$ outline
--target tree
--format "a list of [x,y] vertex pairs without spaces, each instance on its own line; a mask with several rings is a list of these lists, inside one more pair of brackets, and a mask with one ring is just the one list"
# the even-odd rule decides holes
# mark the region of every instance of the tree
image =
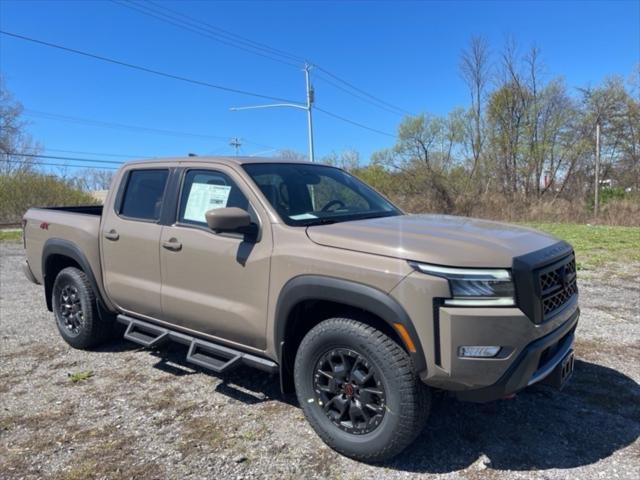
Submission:
[[278,152],[277,157],[287,160],[296,161],[308,161],[308,156],[295,150],[289,149],[283,149]]
[[483,37],[473,36],[469,42],[468,48],[462,52],[460,62],[460,68],[461,74],[469,89],[471,100],[470,118],[472,127],[469,137],[470,141],[469,144],[473,159],[472,177],[478,167],[481,158],[484,142],[483,109],[486,88],[490,74],[490,55],[487,41]]
[[36,144],[26,130],[26,124],[21,118],[23,108],[21,104],[13,98],[12,94],[6,89],[2,76],[0,76],[0,174],[8,174],[13,172],[26,171],[30,171],[34,169],[35,159],[32,155],[37,155],[41,148]]
[[85,191],[108,190],[112,182],[115,172],[114,170],[108,170],[92,168],[87,168],[74,174],[72,181],[78,189]]
[[321,158],[320,162],[329,165],[338,167],[348,171],[352,171],[358,168],[360,163],[360,155],[355,149],[346,149],[339,154],[335,152],[333,152]]

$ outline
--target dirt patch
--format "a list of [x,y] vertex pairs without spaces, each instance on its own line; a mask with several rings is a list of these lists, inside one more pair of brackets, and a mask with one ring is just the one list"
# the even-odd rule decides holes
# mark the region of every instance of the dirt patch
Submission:
[[[383,465],[367,465],[350,460],[329,449],[313,432],[293,398],[280,395],[278,379],[244,367],[224,376],[211,375],[184,363],[184,351],[167,347],[151,353],[117,340],[96,351],[73,350],[61,340],[51,316],[42,302],[42,288],[28,283],[20,272],[21,246],[3,243],[0,247],[0,474],[1,480],[158,479],[355,479],[540,479],[551,480],[616,478],[637,480],[640,467],[640,306],[634,280],[640,278],[640,265],[628,263],[611,267],[614,271],[579,272],[581,317],[576,336],[576,373],[562,392],[543,387],[528,388],[513,400],[478,405],[461,403],[445,395],[435,398],[427,427],[406,453]],[[72,384],[67,373],[93,371],[92,377]]]
[[629,345],[625,345],[621,348],[621,344],[611,344],[608,340],[602,339],[593,339],[577,338],[574,345],[577,356],[582,359],[594,361],[605,359],[611,360],[614,359],[631,363],[640,364],[640,343],[636,343]]

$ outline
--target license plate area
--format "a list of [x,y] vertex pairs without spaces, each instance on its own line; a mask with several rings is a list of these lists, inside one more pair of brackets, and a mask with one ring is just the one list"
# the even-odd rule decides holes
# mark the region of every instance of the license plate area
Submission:
[[541,383],[554,387],[558,389],[562,389],[573,374],[575,356],[573,350],[570,350],[561,361],[548,376]]

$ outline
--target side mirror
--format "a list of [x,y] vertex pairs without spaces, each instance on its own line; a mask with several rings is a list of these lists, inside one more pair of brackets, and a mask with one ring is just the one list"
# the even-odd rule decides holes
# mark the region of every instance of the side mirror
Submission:
[[208,210],[205,214],[206,221],[210,229],[217,231],[239,231],[245,229],[251,225],[251,218],[249,213],[242,209],[235,207],[231,207],[227,208],[223,208]]

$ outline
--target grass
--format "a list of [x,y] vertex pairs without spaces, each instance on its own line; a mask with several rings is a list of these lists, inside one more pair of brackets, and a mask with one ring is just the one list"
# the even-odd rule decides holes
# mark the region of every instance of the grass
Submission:
[[0,230],[0,241],[7,241],[12,242],[17,241],[21,241],[22,237],[22,231],[19,229],[9,229],[5,230]]
[[94,372],[90,370],[86,370],[68,374],[69,380],[74,383],[75,383],[86,380],[94,376]]
[[575,249],[578,268],[582,270],[592,270],[613,262],[627,263],[632,262],[640,262],[640,227],[630,227],[587,225],[552,223],[529,224],[533,227],[554,235],[570,243]]

